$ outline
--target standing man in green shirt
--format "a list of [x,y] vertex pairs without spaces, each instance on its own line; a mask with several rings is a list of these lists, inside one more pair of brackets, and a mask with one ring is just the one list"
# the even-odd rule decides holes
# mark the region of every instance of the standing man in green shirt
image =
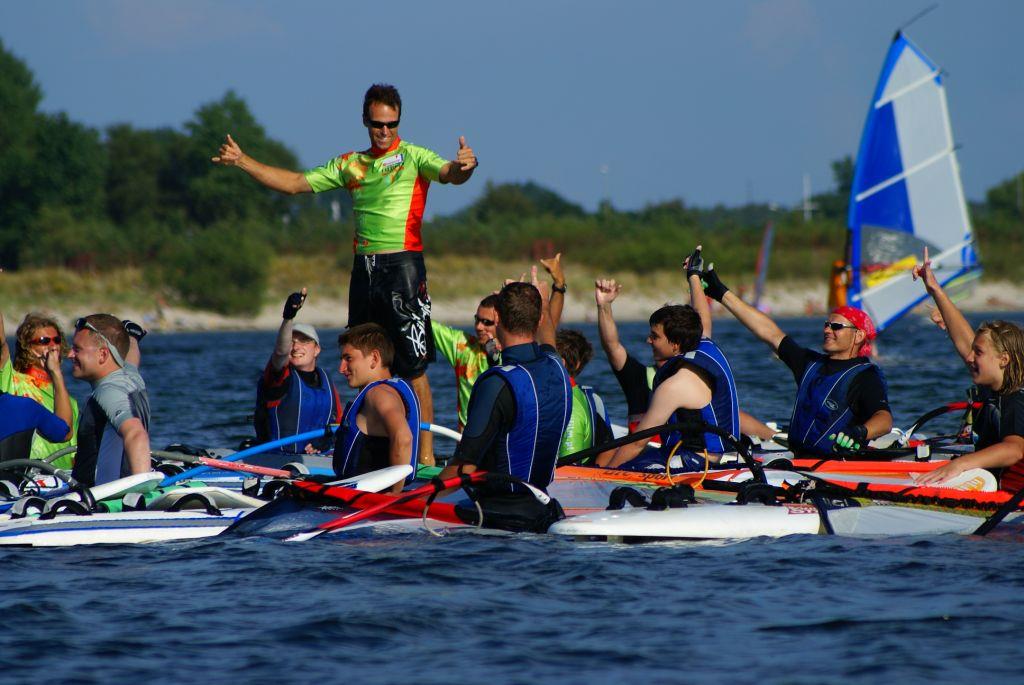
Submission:
[[[364,95],[363,120],[371,145],[366,151],[345,153],[312,170],[298,172],[265,165],[246,155],[229,134],[212,162],[227,166],[238,166],[267,188],[290,194],[325,191],[343,187],[351,194],[356,219],[355,254],[349,293],[349,327],[368,322],[381,324],[395,343],[394,374],[409,379],[419,399],[423,421],[433,421],[432,399],[425,374],[427,365],[435,359],[421,230],[427,192],[431,181],[458,185],[468,181],[479,162],[462,135],[455,160],[448,161],[428,149],[404,142],[398,134],[402,104],[396,87],[375,83]],[[432,435],[424,431],[420,443],[420,463],[433,464]]]

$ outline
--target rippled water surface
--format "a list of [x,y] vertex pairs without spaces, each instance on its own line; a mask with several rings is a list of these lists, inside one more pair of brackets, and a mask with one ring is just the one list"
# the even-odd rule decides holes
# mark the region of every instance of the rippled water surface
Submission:
[[[6,681],[267,682],[565,683],[662,682],[815,683],[836,682],[1020,682],[1024,601],[1024,547],[1012,540],[940,537],[875,541],[808,536],[718,544],[669,543],[644,546],[584,544],[536,536],[500,537],[403,535],[318,540],[302,545],[263,540],[212,540],[158,545],[0,551],[0,608],[7,627],[0,636],[0,662]],[[145,341],[143,367],[154,411],[153,446],[179,441],[205,446],[233,446],[246,435],[255,379],[273,344],[274,333],[151,334]],[[898,425],[904,426],[936,404],[961,398],[968,378],[943,335],[913,319],[887,333],[882,356]],[[716,322],[716,335],[736,370],[743,407],[763,417],[787,416],[795,389],[789,372],[732,320]],[[597,387],[620,421],[624,410],[617,385],[599,351],[581,379]],[[454,425],[452,372],[443,363],[430,368],[439,424]],[[814,347],[820,340],[820,320],[799,319],[780,322],[801,342]],[[645,361],[644,326],[626,324],[619,329],[630,351]],[[595,327],[580,326],[595,342]],[[336,363],[333,345],[323,355]]]

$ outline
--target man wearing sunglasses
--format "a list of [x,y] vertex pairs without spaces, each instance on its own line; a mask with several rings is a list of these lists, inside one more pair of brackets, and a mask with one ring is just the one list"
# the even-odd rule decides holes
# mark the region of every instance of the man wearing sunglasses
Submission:
[[491,294],[481,300],[474,315],[474,330],[473,334],[436,322],[431,325],[435,348],[453,367],[457,384],[457,402],[458,430],[462,430],[466,424],[466,414],[473,385],[479,375],[494,365],[500,363],[500,353],[501,347],[496,336],[496,317],[497,295]]
[[150,410],[146,386],[137,368],[138,350],[122,321],[108,314],[92,314],[77,321],[69,355],[73,376],[91,383],[92,393],[81,415],[78,433],[78,448],[73,471],[74,478],[84,485],[91,486],[109,482],[129,475],[148,472],[151,468],[149,432]]
[[769,345],[790,369],[798,386],[789,432],[789,447],[797,453],[827,456],[836,451],[856,451],[866,447],[869,440],[890,432],[893,422],[887,396],[887,388],[881,369],[869,360],[872,350],[871,342],[877,335],[869,315],[848,305],[833,310],[824,323],[821,352],[801,347],[766,315],[742,300],[721,283],[712,265],[700,274],[704,292],[720,303],[757,337]]
[[[245,155],[229,134],[213,163],[239,167],[264,186],[287,194],[322,192],[344,187],[352,196],[356,225],[354,248],[356,254],[350,283],[348,327],[369,322],[381,324],[392,338],[396,348],[395,375],[409,379],[420,398],[424,421],[433,421],[432,399],[424,374],[428,364],[436,358],[430,322],[430,302],[422,251],[421,228],[427,193],[431,181],[459,185],[468,181],[478,164],[476,156],[461,135],[455,161],[448,161],[431,150],[403,141],[398,134],[402,104],[396,87],[376,83],[366,92],[363,105],[363,123],[368,133],[370,148],[359,152],[348,152],[304,173],[268,166]],[[432,435],[425,432],[421,438],[421,462],[433,464]]]

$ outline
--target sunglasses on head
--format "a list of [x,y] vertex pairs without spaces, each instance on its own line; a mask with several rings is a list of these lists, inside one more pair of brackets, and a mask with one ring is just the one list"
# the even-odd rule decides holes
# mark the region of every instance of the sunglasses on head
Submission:
[[399,120],[388,122],[379,121],[375,120],[368,120],[368,125],[372,128],[381,129],[386,127],[390,129],[395,129],[399,126],[400,122]]
[[859,330],[856,326],[842,323],[841,322],[825,321],[824,326],[825,328],[829,328],[836,333],[845,328]]
[[57,345],[61,344],[63,339],[61,335],[51,337],[49,336],[41,336],[37,338],[30,340],[30,344],[41,345],[48,345],[52,343]]
[[122,368],[125,366],[125,362],[118,351],[102,333],[92,324],[88,321],[86,317],[82,317],[77,320],[75,324],[75,331],[77,332],[86,329],[90,331],[100,338],[116,363]]
[[483,325],[488,327],[497,325],[493,319],[482,318],[477,315],[474,315],[475,322]]

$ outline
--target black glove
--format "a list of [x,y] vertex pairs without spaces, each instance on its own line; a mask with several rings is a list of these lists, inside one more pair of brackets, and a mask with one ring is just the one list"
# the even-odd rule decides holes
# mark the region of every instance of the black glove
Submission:
[[713,262],[708,269],[701,273],[702,283],[705,294],[720,303],[729,290],[719,279],[714,269]]
[[300,292],[293,292],[287,299],[283,309],[282,318],[286,320],[290,320],[294,319],[297,313],[302,306],[306,297],[306,295]]
[[688,259],[686,270],[686,276],[688,280],[693,275],[701,276],[701,274],[704,270],[704,264],[701,247],[697,247],[691,254]]
[[828,437],[834,442],[833,451],[858,451],[867,445],[867,430],[866,426],[857,424],[849,427],[843,431]]
[[147,335],[148,331],[143,328],[140,324],[127,319],[122,321],[123,328],[128,335],[136,339],[136,341],[140,341]]

